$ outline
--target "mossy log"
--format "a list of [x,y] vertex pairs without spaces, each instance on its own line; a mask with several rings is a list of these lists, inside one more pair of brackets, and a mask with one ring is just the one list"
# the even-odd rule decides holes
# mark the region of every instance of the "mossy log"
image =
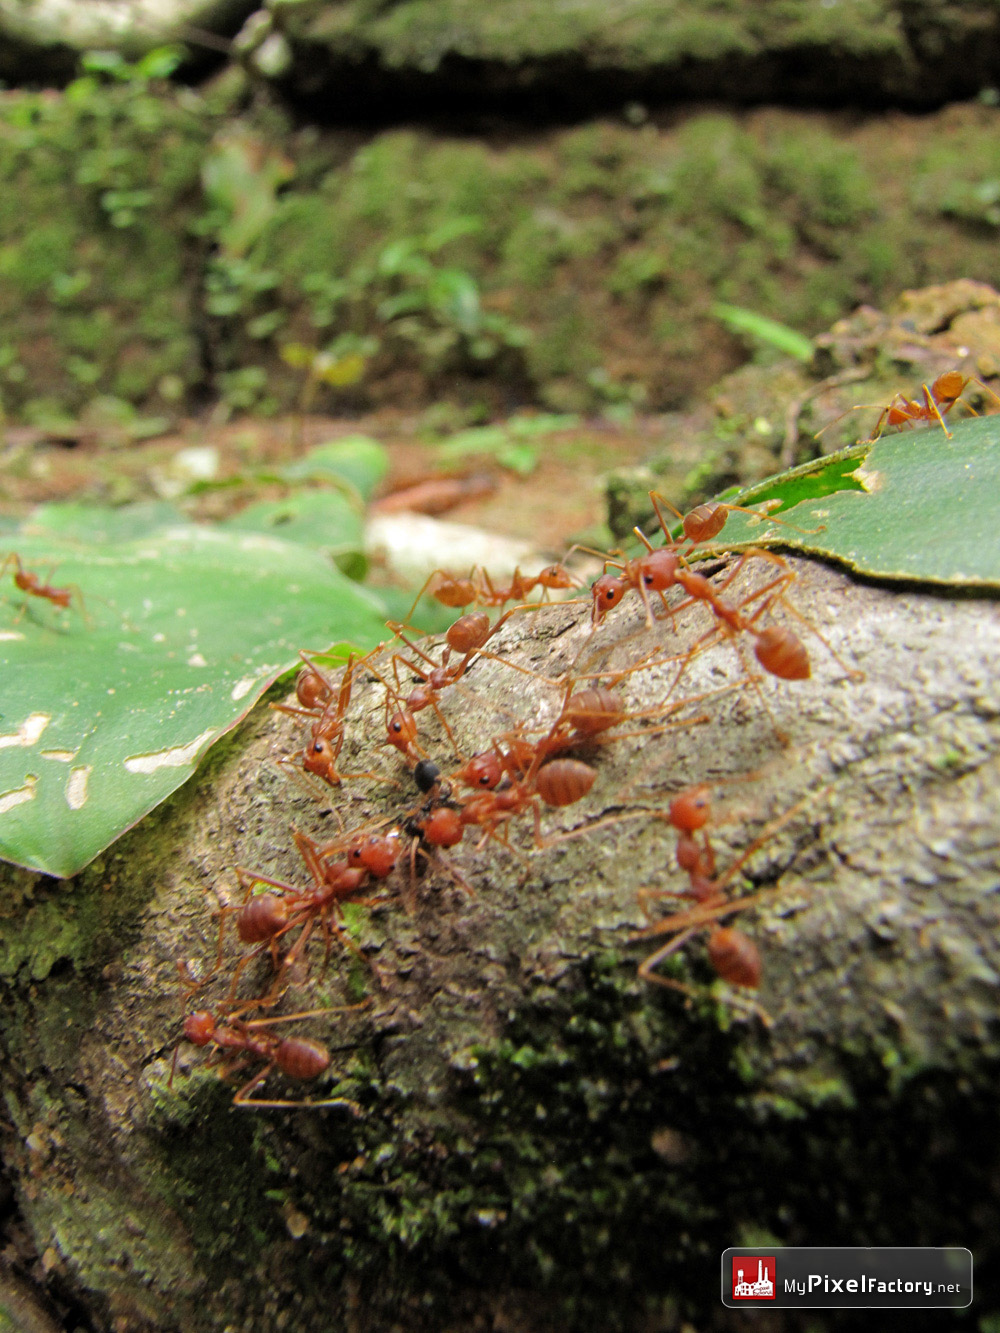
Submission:
[[[367,1006],[301,1023],[333,1051],[336,1071],[304,1097],[350,1096],[362,1108],[239,1108],[203,1052],[184,1044],[168,1087],[183,1007],[219,1005],[235,958],[193,998],[178,983],[178,960],[215,961],[219,901],[238,899],[237,864],[302,883],[289,824],[318,837],[337,835],[337,813],[290,784],[273,760],[303,744],[301,722],[261,709],[180,793],[71,883],[6,870],[2,882],[4,1164],[17,1213],[7,1257],[55,1301],[105,1330],[517,1330],[735,1328],[718,1302],[718,1254],[727,1243],[968,1244],[977,1256],[975,1318],[999,1307],[1000,1158],[995,1130],[1000,952],[1000,618],[994,603],[861,585],[824,566],[800,561],[790,599],[838,656],[802,627],[814,668],[810,680],[740,684],[746,666],[730,641],[709,642],[670,697],[702,695],[668,718],[647,715],[669,694],[677,663],[638,669],[620,680],[636,734],[582,752],[599,774],[586,800],[543,817],[544,850],[517,823],[509,841],[466,842],[388,881],[385,904],[349,916],[365,965],[335,941],[325,973],[318,930],[281,1012],[368,999]],[[532,674],[623,669],[654,649],[675,655],[708,627],[704,605],[647,629],[640,604],[620,606],[595,632],[580,603],[513,616],[441,705],[465,754],[522,720],[555,717],[562,687]],[[690,995],[642,982],[638,887],[680,887],[671,829],[659,818],[669,794],[702,779],[713,786],[720,867],[763,838],[729,889],[761,895],[738,920],[763,953],[764,977],[754,1004],[713,978],[696,935],[663,970],[691,986]],[[384,750],[384,689],[358,676],[340,764],[347,773],[374,769],[399,784],[351,780],[328,798],[348,827],[413,808],[421,799],[396,753]],[[421,713],[422,742],[443,765],[450,761],[440,722]],[[269,984],[266,955],[243,969],[239,993],[250,997]],[[774,576],[761,560],[742,572],[730,592]],[[281,1077],[268,1078],[268,1097],[303,1098]],[[794,1312],[768,1328],[803,1328]]]

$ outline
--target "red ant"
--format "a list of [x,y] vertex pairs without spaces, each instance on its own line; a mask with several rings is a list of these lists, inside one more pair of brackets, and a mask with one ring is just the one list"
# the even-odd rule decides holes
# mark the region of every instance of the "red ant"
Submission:
[[[520,753],[496,751],[500,766],[509,774],[521,772],[522,776],[508,776],[493,788],[474,791],[461,801],[460,821],[463,826],[474,824],[484,830],[484,839],[495,835],[500,825],[530,808],[534,814],[535,845],[542,848],[540,801],[554,808],[562,808],[583,799],[590,792],[598,772],[591,766],[577,759],[567,758],[546,759],[545,737],[534,748],[526,740]],[[524,764],[529,753],[534,755],[525,769]]]
[[330,1067],[331,1057],[326,1047],[318,1042],[303,1038],[278,1036],[266,1030],[269,1026],[310,1016],[306,1014],[293,1014],[285,1017],[246,1021],[235,1017],[221,1023],[211,1011],[201,1010],[186,1016],[183,1026],[183,1036],[198,1047],[213,1045],[219,1053],[224,1063],[223,1075],[233,1072],[244,1064],[248,1058],[263,1060],[265,1066],[234,1094],[234,1106],[278,1107],[343,1106],[356,1116],[362,1113],[356,1102],[343,1098],[330,1098],[314,1101],[262,1099],[250,1096],[275,1068],[294,1080],[305,1081],[317,1078]]
[[[881,411],[871,434],[865,442],[871,443],[879,439],[886,429],[893,428],[900,430],[913,428],[922,424],[931,424],[936,421],[950,440],[951,436],[943,417],[957,405],[970,384],[975,384],[1000,404],[1000,399],[992,389],[977,377],[964,375],[957,370],[942,373],[929,385],[921,384],[922,399],[909,399],[899,391]],[[816,434],[817,438],[848,413],[842,413]],[[847,411],[862,410],[876,405],[864,404]],[[977,415],[974,408],[965,402],[970,414]]]
[[729,984],[752,989],[758,988],[763,968],[758,949],[750,938],[735,928],[718,924],[723,918],[751,907],[762,895],[757,892],[736,900],[727,899],[725,889],[747,860],[813,797],[805,797],[764,829],[722,875],[718,875],[715,854],[707,833],[711,812],[709,788],[703,784],[685,790],[671,800],[665,819],[677,830],[676,860],[690,881],[686,890],[640,890],[640,903],[645,911],[649,899],[669,897],[694,899],[694,907],[672,913],[633,935],[632,942],[669,935],[669,939],[639,965],[638,974],[646,980],[691,994],[690,986],[657,973],[658,966],[699,931],[708,929],[707,951],[709,960],[718,975]]
[[[255,1003],[263,1007],[276,1003],[282,993],[282,979],[303,952],[318,919],[324,934],[326,959],[334,936],[360,959],[372,966],[341,925],[330,919],[333,914],[342,915],[342,903],[349,901],[371,906],[371,901],[357,897],[372,876],[379,878],[389,874],[399,856],[398,843],[391,837],[357,837],[350,843],[319,844],[295,828],[292,836],[313,881],[313,888],[304,890],[257,872],[236,869],[241,883],[248,885],[248,895],[236,918],[237,933],[243,943],[260,945],[270,951],[279,976],[269,992]],[[302,927],[296,940],[279,965],[278,940],[298,926]],[[241,970],[257,953],[240,959],[229,990],[232,998]],[[280,896],[269,892],[253,894],[253,886],[259,883],[281,890]]]
[[[646,555],[625,561],[606,560],[604,574],[596,580],[591,590],[593,602],[592,620],[595,625],[633,588],[638,592],[645,606],[647,627],[652,625],[653,615],[648,593],[656,591],[670,618],[679,608],[667,606],[664,594],[670,588],[680,585],[693,599],[707,601],[717,618],[727,619],[729,610],[705,577],[692,571],[687,563],[687,557],[698,545],[711,540],[721,532],[731,511],[736,510],[751,514],[757,512],[740,506],[711,502],[697,507],[686,516],[681,516],[684,536],[675,541],[659,506],[657,493],[648,493],[667,543],[657,549],[637,526],[633,531],[646,548]],[[778,560],[757,549],[743,552],[736,573],[750,555]],[[608,575],[608,565],[621,569],[621,575]],[[680,550],[686,540],[691,541],[687,551]],[[783,520],[769,519],[779,524]]]
[[[783,626],[769,626],[759,631],[754,622],[780,595],[780,590],[795,577],[778,555],[753,548],[743,552],[722,585],[716,588],[706,576],[688,568],[677,551],[664,547],[654,549],[642,532],[636,528],[637,534],[647,547],[647,556],[620,564],[622,576],[602,575],[593,586],[593,623],[598,623],[611,607],[615,606],[631,587],[638,591],[646,607],[648,624],[652,624],[652,611],[648,597],[648,591],[657,591],[662,598],[667,589],[676,585],[688,592],[688,601],[667,609],[671,616],[696,601],[706,604],[716,618],[718,629],[733,634],[748,632],[756,639],[754,652],[765,671],[784,679],[806,679],[812,674],[807,651],[795,632]],[[739,573],[748,559],[755,556],[778,564],[786,571],[734,607],[724,601],[721,595]],[[767,597],[750,618],[740,614],[740,606]]]
[[[947,438],[952,438],[952,433],[948,430],[943,418],[961,399],[968,385],[975,383],[999,403],[1000,398],[978,378],[965,376],[958,370],[944,373],[936,378],[929,388],[926,384],[921,385],[922,401],[907,399],[900,391],[881,412],[869,441],[877,440],[886,428],[908,429],[922,423],[938,422],[944,431]],[[964,404],[973,415],[977,415],[969,404]]]
[[338,771],[337,763],[345,738],[345,718],[351,696],[355,674],[379,648],[356,660],[352,652],[349,656],[335,697],[334,684],[304,652],[300,654],[306,664],[296,680],[296,695],[301,706],[274,703],[273,709],[290,714],[315,718],[309,739],[301,751],[278,761],[282,765],[295,763],[308,774],[319,778],[331,786],[338,786],[346,779],[366,777],[374,780],[378,775],[367,773],[344,774]]
[[544,568],[533,576],[525,576],[516,568],[507,586],[495,585],[486,569],[474,566],[468,577],[464,578],[440,569],[433,571],[419,591],[410,610],[410,615],[425,593],[449,608],[460,609],[471,605],[499,608],[509,601],[524,602],[535,587],[542,588],[543,596],[549,591],[564,591],[579,587],[579,581],[561,564],[554,564]]
[[[445,635],[446,642],[440,664],[407,638],[402,624],[389,621],[389,627],[425,665],[421,665],[398,654],[393,654],[392,663],[396,684],[394,692],[383,679],[386,690],[386,719],[387,743],[397,749],[408,759],[415,759],[420,750],[416,743],[418,731],[414,714],[431,706],[434,710],[457,753],[457,747],[452,731],[437,702],[439,693],[463,677],[473,659],[500,628],[510,615],[509,610],[492,625],[486,613],[470,613],[462,616],[451,625]],[[399,664],[418,677],[420,682],[403,698],[399,692]],[[402,706],[389,715],[390,699]],[[461,659],[453,664],[450,660],[452,652],[461,654]]]
[[0,579],[10,567],[14,566],[13,580],[17,588],[26,594],[46,600],[59,608],[70,610],[75,599],[84,622],[89,622],[81,589],[75,583],[62,587],[57,587],[43,581],[39,575],[25,568],[18,554],[11,551],[0,563]]

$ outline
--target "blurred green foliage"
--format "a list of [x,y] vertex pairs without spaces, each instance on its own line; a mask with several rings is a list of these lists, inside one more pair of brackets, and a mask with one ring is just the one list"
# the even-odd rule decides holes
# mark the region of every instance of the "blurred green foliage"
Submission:
[[[164,50],[133,65],[108,52],[88,56],[82,75],[62,92],[6,92],[0,102],[0,404],[9,417],[77,413],[95,398],[119,401],[150,415],[176,411],[205,391],[235,410],[271,411],[302,403],[304,368],[315,404],[376,405],[400,394],[439,397],[442,390],[498,413],[528,399],[558,411],[676,406],[733,366],[740,353],[710,312],[716,303],[739,307],[807,336],[862,301],[879,303],[902,288],[970,273],[1000,286],[995,236],[1000,217],[1000,109],[979,105],[879,128],[775,110],[740,115],[696,112],[670,129],[605,120],[509,142],[458,139],[412,130],[382,132],[359,144],[357,134],[294,127],[273,105],[247,111],[222,95],[167,84],[177,53]],[[309,369],[337,365],[358,371],[338,377]]]

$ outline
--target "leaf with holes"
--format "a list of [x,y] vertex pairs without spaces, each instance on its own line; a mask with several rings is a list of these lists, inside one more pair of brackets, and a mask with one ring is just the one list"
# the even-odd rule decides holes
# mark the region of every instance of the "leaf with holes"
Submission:
[[379,641],[384,611],[373,596],[346,579],[319,554],[271,537],[177,525],[132,542],[91,544],[22,533],[4,538],[0,559],[15,550],[27,568],[61,587],[76,587],[69,611],[15,589],[9,568],[0,595],[0,858],[61,877],[73,875],[185,781],[209,747],[238,722],[273,681],[296,665],[298,649],[348,640],[364,648]]

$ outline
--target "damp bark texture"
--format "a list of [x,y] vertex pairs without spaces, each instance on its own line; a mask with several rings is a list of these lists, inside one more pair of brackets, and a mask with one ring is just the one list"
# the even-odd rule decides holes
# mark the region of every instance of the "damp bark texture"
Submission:
[[[631,735],[578,752],[599,775],[586,799],[540,818],[545,848],[535,847],[531,813],[478,844],[478,836],[398,871],[381,886],[382,904],[349,914],[363,963],[334,937],[324,972],[322,930],[314,929],[276,1013],[368,1002],[286,1028],[328,1045],[336,1072],[305,1086],[273,1073],[255,1094],[277,1100],[349,1097],[360,1107],[234,1108],[233,1092],[261,1063],[220,1080],[206,1052],[181,1043],[172,1088],[167,1085],[184,1009],[222,1005],[239,951],[227,930],[219,973],[191,997],[178,982],[178,961],[204,977],[216,963],[219,903],[240,901],[236,865],[305,887],[289,825],[320,839],[379,818],[398,823],[423,800],[397,753],[384,747],[385,688],[364,670],[351,696],[340,768],[393,780],[354,779],[316,801],[273,762],[304,744],[302,721],[261,709],[178,796],[69,884],[6,869],[2,881],[4,1170],[12,1188],[10,1261],[21,1277],[101,1330],[352,1329],[732,1328],[717,1301],[718,1252],[728,1243],[969,1245],[977,1255],[977,1317],[997,1308],[998,1142],[992,1127],[998,1062],[997,982],[1000,969],[1000,616],[994,603],[860,585],[817,563],[788,562],[798,575],[787,598],[837,655],[780,605],[774,609],[809,645],[810,679],[744,681],[753,652],[709,637],[674,686],[678,662],[651,663],[617,679]],[[587,603],[515,614],[440,704],[463,755],[518,726],[552,724],[564,694],[560,673],[620,672],[652,654],[683,654],[712,624],[702,604],[648,627],[633,594],[594,631]],[[710,784],[719,874],[758,841],[726,891],[758,897],[730,921],[758,944],[764,978],[752,1000],[715,979],[697,932],[661,968],[689,993],[640,980],[636,965],[668,936],[633,938],[682,903],[637,893],[684,887],[664,811],[671,795],[697,781]],[[421,712],[421,744],[443,769],[453,762],[439,718]],[[242,969],[236,991],[247,999],[269,987],[272,965],[266,953]],[[758,559],[737,574],[727,596],[747,597],[777,572]],[[386,652],[369,665],[393,679]]]

